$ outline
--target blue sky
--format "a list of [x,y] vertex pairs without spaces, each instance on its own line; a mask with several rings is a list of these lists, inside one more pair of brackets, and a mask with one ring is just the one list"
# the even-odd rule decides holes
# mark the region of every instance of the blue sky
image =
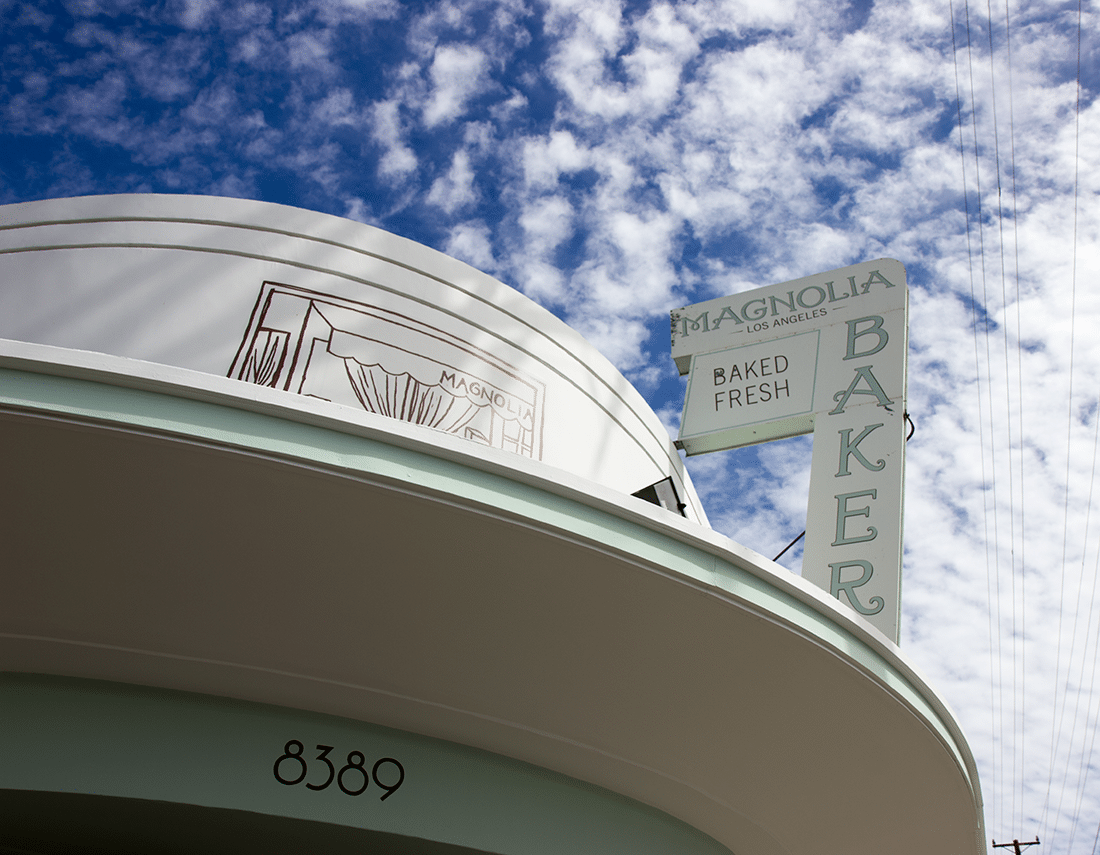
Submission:
[[[911,291],[910,409],[918,430],[908,449],[902,647],[957,711],[981,766],[991,837],[1041,837],[1045,853],[1090,852],[1100,824],[1100,753],[1092,754],[1100,697],[1093,679],[1100,626],[1095,585],[1100,537],[1092,511],[1100,342],[1093,332],[1100,309],[1100,129],[1097,9],[1083,3],[1079,64],[1077,3],[969,4],[964,0],[833,3],[738,0],[683,2],[338,2],[0,2],[0,203],[103,192],[195,193],[255,198],[352,217],[455,255],[528,294],[581,331],[630,378],[675,432],[684,388],[667,353],[670,308],[887,255],[907,264]],[[809,471],[808,438],[692,459],[690,466],[717,529],[767,555],[775,554],[803,528]],[[798,572],[797,548],[783,562]]]

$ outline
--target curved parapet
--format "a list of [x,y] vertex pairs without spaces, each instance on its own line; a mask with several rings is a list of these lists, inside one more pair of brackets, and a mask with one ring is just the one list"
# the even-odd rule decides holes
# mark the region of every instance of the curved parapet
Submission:
[[254,201],[194,196],[125,195],[53,200],[0,207],[0,337],[91,351],[211,373],[331,403],[353,420],[364,412],[420,425],[533,459],[630,494],[670,477],[688,518],[705,521],[701,506],[664,427],[634,389],[610,363],[568,326],[511,288],[453,258],[372,227],[323,214]]

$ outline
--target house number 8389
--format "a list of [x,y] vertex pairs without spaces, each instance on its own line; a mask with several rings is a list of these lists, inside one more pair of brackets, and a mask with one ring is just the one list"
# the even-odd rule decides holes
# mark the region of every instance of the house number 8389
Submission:
[[[316,748],[318,753],[313,763],[321,762],[327,769],[327,776],[319,783],[306,782],[306,788],[320,792],[335,782],[342,792],[350,796],[358,796],[366,791],[372,780],[378,788],[385,792],[379,799],[383,801],[390,797],[404,782],[404,770],[402,764],[394,758],[385,757],[376,761],[369,773],[365,767],[365,755],[358,751],[351,751],[347,756],[345,765],[337,769],[328,755],[334,750],[334,746],[318,744]],[[303,743],[297,740],[289,740],[284,747],[284,753],[276,759],[273,769],[274,778],[283,785],[292,786],[302,783],[306,778],[309,771],[306,758],[302,756],[304,749]]]

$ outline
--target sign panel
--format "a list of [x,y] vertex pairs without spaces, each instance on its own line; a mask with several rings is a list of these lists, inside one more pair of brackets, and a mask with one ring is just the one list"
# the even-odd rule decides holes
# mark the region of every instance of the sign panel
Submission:
[[904,267],[896,260],[881,259],[672,311],[672,354],[681,373],[690,374],[678,445],[690,455],[728,449],[813,432],[814,439],[803,575],[867,618],[889,637],[897,642],[900,591],[907,345],[907,290]]
[[692,374],[686,398],[679,443],[690,454],[751,444],[780,436],[797,435],[811,430],[820,335],[819,329],[776,340],[747,344],[694,357]]

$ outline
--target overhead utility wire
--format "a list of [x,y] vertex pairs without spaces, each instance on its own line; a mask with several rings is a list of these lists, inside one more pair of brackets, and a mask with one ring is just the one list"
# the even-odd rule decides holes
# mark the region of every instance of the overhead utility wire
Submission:
[[[1022,359],[1022,342],[1023,338],[1019,268],[1019,222],[1017,202],[1014,111],[1014,92],[1012,68],[1010,2],[1005,0],[1005,37],[1008,77],[1010,132],[1010,157],[1011,163],[1015,301],[1017,339],[1016,343],[1019,462],[1020,571],[1019,575],[1020,597],[1020,629],[1019,696],[1014,700],[1019,713],[1019,769],[1026,769],[1026,711],[1027,707],[1026,666],[1027,635],[1026,628],[1026,575],[1025,456],[1024,403]],[[1017,827],[1022,827],[1025,813],[1023,781],[1020,785],[1020,810],[1017,820]],[[1013,594],[1015,604],[1015,584]]]
[[[985,265],[984,236],[977,117],[977,103],[975,94],[972,38],[968,0],[965,1],[964,8],[966,18],[968,65],[972,109],[971,113],[974,147],[977,223],[982,292],[981,308],[985,332],[986,370],[990,399],[986,414],[989,420],[990,466],[988,492],[992,494],[994,539],[992,564],[990,568],[989,503],[983,494],[983,520],[986,550],[987,576],[991,573],[994,581],[992,599],[995,611],[995,624],[998,630],[1001,624],[1000,565],[998,552],[996,548],[997,534],[996,443],[992,409],[991,352],[989,340],[989,311],[987,281]],[[999,723],[995,730],[998,735],[999,770],[1002,784],[999,788],[994,779],[994,796],[1000,798],[1001,806],[994,805],[995,814],[1003,817],[1005,752],[1005,714],[1003,665],[998,631],[996,635],[997,645],[996,666],[997,702]],[[979,392],[979,421],[982,426],[981,447],[983,487],[986,479],[985,463],[984,419],[980,403],[981,367],[977,365],[977,384]]]
[[[1089,718],[1093,723],[1093,727],[1089,742],[1089,747],[1083,758],[1082,764],[1083,772],[1079,777],[1074,815],[1079,820],[1087,780],[1095,745],[1097,716],[1100,710],[1093,711],[1091,701],[1089,705],[1090,710]],[[1095,680],[1097,644],[1097,640],[1100,640],[1100,633],[1094,641],[1093,652],[1093,672],[1088,695],[1092,697]],[[1071,851],[1078,823],[1075,821],[1066,851]],[[1100,822],[1098,822],[1097,837],[1094,841],[1092,853],[1096,855],[1097,843],[1100,838]],[[1098,556],[1096,572],[1100,574],[1100,556]],[[1100,701],[1100,697],[1095,700]]]
[[[1083,584],[1094,488],[1095,482],[1098,446],[1100,446],[1100,418],[1096,418],[1094,430],[1094,444],[1089,482],[1089,492],[1087,501],[1082,548],[1082,554],[1077,601],[1081,602],[1081,588]],[[1081,693],[1079,688],[1076,700],[1067,744],[1066,762],[1059,791],[1057,806],[1054,813],[1054,825],[1051,836],[1056,837],[1061,817],[1061,810],[1071,763],[1071,753],[1074,743],[1081,706]],[[1077,683],[1078,687],[1083,686],[1088,644],[1092,631],[1097,578],[1094,572],[1088,600],[1089,610],[1085,633],[1085,649],[1082,653]],[[1080,611],[1079,606],[1075,611],[1067,666],[1066,695],[1067,700],[1063,703],[1062,712],[1063,720],[1068,701],[1069,690],[1073,667],[1073,654],[1076,644]],[[1090,701],[1086,699],[1086,724],[1089,716]],[[1061,745],[1062,720],[1059,724],[1058,741]],[[1085,697],[1091,699],[1091,690]],[[1078,786],[1082,777],[1079,771]],[[1095,681],[1095,669],[1091,680]]]
[[[989,628],[990,676],[991,753],[993,791],[990,795],[990,805],[997,814],[996,798],[999,794],[998,776],[1001,772],[1002,766],[997,757],[998,738],[995,675],[1000,656],[998,636],[995,631],[993,585],[989,555],[988,518],[983,495],[983,513],[984,539],[986,545],[987,613]],[[969,194],[967,189],[966,148],[964,139],[961,90],[959,80],[958,55],[953,0],[949,0],[951,20],[953,59],[954,64],[959,135],[960,158],[967,243],[971,306],[976,311],[978,305],[974,277],[974,253],[970,221]],[[975,379],[977,394],[981,477],[983,488],[986,482],[983,401],[977,327],[978,321],[976,314],[972,330],[974,346]],[[970,40],[969,13],[966,5],[966,29],[969,56]],[[972,110],[974,109],[972,63],[971,67],[971,86]],[[978,182],[979,213],[980,209],[980,176]]]
[[[1071,277],[1070,349],[1068,402],[1067,407],[1067,448],[1062,560],[1059,601],[1059,615],[1056,654],[1054,711],[1057,712],[1061,670],[1062,617],[1064,610],[1066,555],[1068,539],[1068,519],[1073,411],[1073,387],[1075,320],[1079,179],[1080,79],[1081,59],[1082,9],[1081,0],[1078,0],[1077,61],[1075,124],[1074,195]],[[1048,811],[1054,774],[1056,752],[1061,736],[1061,724],[1068,701],[1069,682],[1072,669],[1072,638],[1070,660],[1067,666],[1065,689],[1062,693],[1062,712],[1052,723],[1051,757],[1047,791],[1044,803],[1041,824],[1045,825]],[[1055,830],[1059,818],[1055,816]]]
[[[987,0],[987,9],[992,116],[997,194],[998,251],[1000,263],[1002,307],[1001,330],[1002,334],[1006,393],[1004,397],[1007,435],[1007,454],[1009,487],[1009,577],[1011,597],[1011,634],[1012,746],[1010,772],[1011,788],[1011,809],[1007,815],[1014,821],[1017,817],[1017,791],[1022,780],[1017,767],[1018,743],[1018,727],[1017,636],[1017,612],[1015,574],[1015,516],[1013,509],[1015,494],[1012,461],[1012,426],[1007,311],[1008,306],[1004,242],[1004,210],[1002,190],[994,47],[993,36],[994,25],[991,0]],[[994,491],[994,545],[998,578],[1000,574],[1000,542],[998,526],[998,500]],[[992,362],[989,366],[991,402],[993,377]],[[994,445],[994,471],[996,467],[995,449]]]
[[[1092,579],[1092,588],[1089,599],[1089,619],[1085,639],[1086,652],[1082,656],[1082,677],[1085,670],[1090,635],[1092,635],[1092,663],[1088,669],[1090,676],[1088,688],[1084,695],[1086,702],[1085,728],[1089,735],[1087,751],[1082,752],[1081,761],[1079,766],[1075,801],[1072,815],[1075,819],[1067,846],[1067,851],[1072,851],[1073,844],[1080,818],[1097,735],[1097,724],[1100,717],[1100,694],[1095,694],[1097,671],[1097,656],[1100,649],[1100,622],[1097,623],[1097,632],[1093,636],[1091,632],[1097,605],[1096,595],[1097,579],[1100,575],[1100,548],[1098,548]],[[1100,438],[1100,413],[1094,429],[1094,457],[1098,438]],[[1071,744],[1072,744],[1075,727],[1071,732]],[[1094,853],[1096,844],[1094,840]]]
[[[1094,691],[1096,682],[1097,642],[1100,637],[1100,625],[1097,626],[1098,632],[1093,638],[1092,651],[1092,664],[1089,670],[1090,676],[1088,688],[1084,695],[1086,702],[1085,727],[1087,733],[1091,729],[1087,751],[1082,752],[1081,762],[1078,771],[1075,801],[1072,815],[1075,819],[1067,846],[1067,851],[1071,851],[1081,813],[1085,790],[1095,744],[1097,711],[1093,708]],[[1085,636],[1086,653],[1082,653],[1081,674],[1079,679],[1083,681],[1087,657],[1088,640],[1092,632],[1096,603],[1097,578],[1100,574],[1100,551],[1098,551],[1092,579],[1092,588],[1089,599],[1089,618]],[[1070,745],[1072,746],[1076,729],[1076,713],[1080,708],[1079,701],[1075,711],[1074,725],[1071,729]],[[1097,428],[1100,435],[1100,419],[1097,419]],[[1096,701],[1100,702],[1100,697],[1095,697]],[[1067,774],[1069,766],[1067,758]]]

